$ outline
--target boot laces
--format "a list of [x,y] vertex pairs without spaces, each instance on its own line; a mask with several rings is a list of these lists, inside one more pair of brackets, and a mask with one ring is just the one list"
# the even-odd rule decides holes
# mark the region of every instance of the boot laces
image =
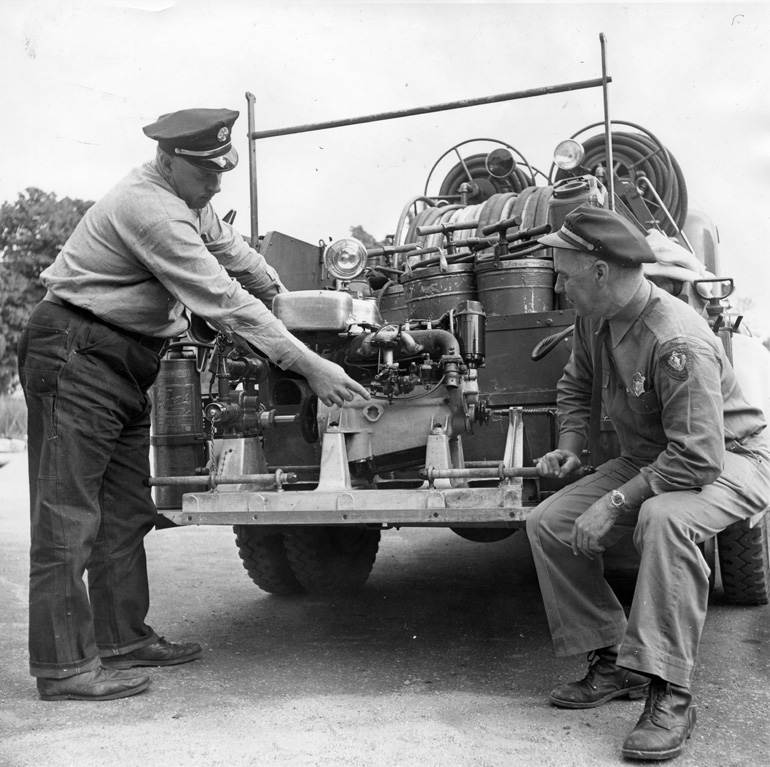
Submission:
[[667,712],[666,704],[669,700],[671,696],[671,685],[668,681],[656,684],[654,682],[651,686],[651,694],[649,710],[649,717],[652,722],[659,726],[664,726],[657,721]]
[[592,651],[586,656],[589,663],[589,667],[585,677],[582,681],[592,687],[595,687],[594,682],[596,676],[598,672],[598,668],[602,662],[610,662],[597,651]]

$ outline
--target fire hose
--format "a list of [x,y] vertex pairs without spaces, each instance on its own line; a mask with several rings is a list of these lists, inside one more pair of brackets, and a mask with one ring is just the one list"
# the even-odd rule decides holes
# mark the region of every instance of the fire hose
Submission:
[[[674,157],[653,134],[636,124],[615,120],[613,124],[621,124],[637,129],[639,133],[612,131],[612,137],[614,166],[616,175],[633,183],[641,194],[661,229],[670,236],[676,236],[684,224],[687,215],[688,201],[687,189],[680,166]],[[596,175],[599,165],[606,167],[607,156],[604,135],[600,133],[581,142],[586,153],[579,168],[584,172]],[[559,170],[555,174],[556,181],[569,177],[575,173]],[[586,127],[572,138],[598,126],[598,123]]]

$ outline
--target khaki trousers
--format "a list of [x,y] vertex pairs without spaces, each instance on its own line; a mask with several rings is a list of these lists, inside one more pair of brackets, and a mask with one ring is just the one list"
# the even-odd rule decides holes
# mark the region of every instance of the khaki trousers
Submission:
[[602,542],[607,547],[630,533],[641,558],[636,589],[628,618],[604,576],[601,555],[594,560],[573,553],[569,542],[574,521],[592,503],[638,474],[639,466],[624,458],[614,459],[540,503],[528,519],[527,528],[556,655],[565,656],[619,644],[618,665],[689,688],[707,611],[710,570],[697,546],[731,524],[761,512],[770,502],[770,453],[762,440],[756,439],[740,453],[726,452],[724,472],[716,482],[694,490],[665,493],[646,500],[638,512],[624,512]]

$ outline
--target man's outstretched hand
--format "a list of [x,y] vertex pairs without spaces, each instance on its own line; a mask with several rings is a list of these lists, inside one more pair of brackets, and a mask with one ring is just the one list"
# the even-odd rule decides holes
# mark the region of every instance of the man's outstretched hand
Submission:
[[308,383],[320,400],[327,406],[335,405],[340,406],[346,401],[350,401],[357,395],[369,400],[369,394],[365,387],[348,376],[342,368],[335,363],[314,354],[304,357],[301,362],[296,365],[295,369],[307,379]]

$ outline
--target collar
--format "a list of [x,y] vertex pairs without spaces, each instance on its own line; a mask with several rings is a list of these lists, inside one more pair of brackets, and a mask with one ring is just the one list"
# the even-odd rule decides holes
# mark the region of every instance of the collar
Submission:
[[178,196],[170,180],[166,175],[156,157],[147,163],[150,168],[160,180],[165,187],[175,195]]
[[647,279],[643,280],[635,294],[629,300],[615,315],[608,320],[612,347],[615,348],[622,340],[634,322],[638,319],[648,302],[652,291],[652,285]]

